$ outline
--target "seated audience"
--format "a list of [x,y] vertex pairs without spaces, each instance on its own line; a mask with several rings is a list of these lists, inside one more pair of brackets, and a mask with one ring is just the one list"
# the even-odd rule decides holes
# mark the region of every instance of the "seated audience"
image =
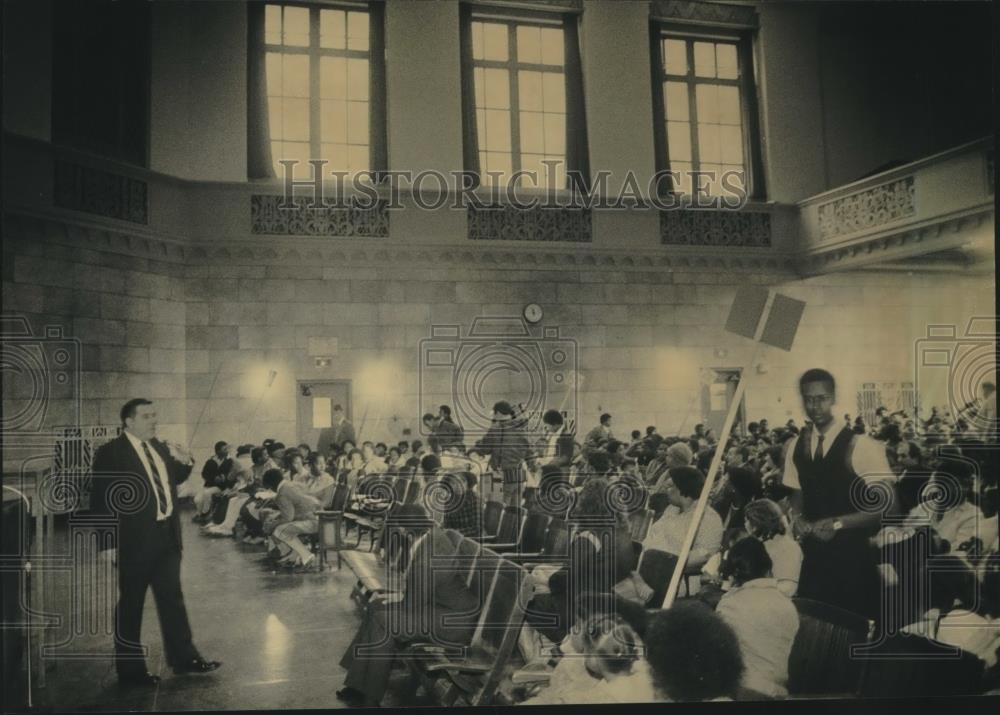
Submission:
[[[643,542],[643,549],[655,549],[675,555],[679,555],[705,480],[701,473],[694,467],[687,466],[671,469],[666,477],[665,488],[669,504],[660,517],[651,525],[646,538]],[[706,507],[687,561],[689,567],[701,566],[720,548],[723,534],[722,520],[714,509]]]
[[[354,706],[377,707],[386,692],[395,654],[409,642],[428,642],[451,648],[470,642],[481,605],[477,583],[471,588],[466,585],[462,567],[457,565],[454,546],[442,528],[431,521],[422,505],[403,505],[391,518],[413,540],[401,592],[374,599],[366,609],[358,631],[339,663],[347,672],[343,688],[336,693],[339,698]],[[417,558],[420,550],[433,555],[433,560]]]
[[481,536],[481,505],[479,496],[476,492],[476,476],[470,471],[465,471],[457,474],[449,473],[444,475],[443,479],[449,490],[449,503],[444,514],[443,527],[447,529],[453,529],[465,536]]
[[747,505],[744,515],[745,527],[748,534],[763,544],[772,564],[772,574],[780,591],[791,598],[796,594],[803,556],[801,548],[789,533],[787,521],[777,504],[767,499],[759,499]]
[[[1000,657],[1000,554],[992,554],[979,565],[976,574],[970,571],[957,581],[955,605],[947,610],[938,623],[936,640],[958,647],[979,657],[990,670],[996,668]],[[1000,673],[993,673],[995,680]],[[1000,685],[1000,678],[993,686]]]
[[322,508],[328,508],[333,498],[333,493],[336,487],[336,483],[333,477],[326,472],[326,461],[324,456],[318,452],[314,452],[309,455],[307,460],[308,466],[305,472],[301,472],[292,480],[302,485],[307,494],[317,499]]
[[646,630],[644,641],[654,686],[661,699],[674,702],[695,701],[732,700],[738,695],[744,668],[738,636],[721,616],[702,604],[691,602],[681,602],[666,610],[661,610],[652,616]]
[[525,701],[525,705],[567,705],[654,702],[656,698],[647,662],[640,657],[641,640],[635,628],[619,613],[617,608],[612,607],[593,613],[580,614],[575,626],[560,645],[561,656],[551,673],[548,685],[537,694]]
[[214,455],[207,460],[202,469],[203,488],[194,498],[196,509],[195,523],[205,524],[210,520],[213,498],[221,492],[225,484],[226,476],[232,467],[232,461],[228,455],[229,445],[224,441],[219,441],[214,446]]
[[771,571],[771,561],[762,543],[754,538],[745,538],[736,542],[729,551],[722,568],[723,576],[731,579],[733,586],[720,599],[715,611],[733,628],[739,641],[745,669],[742,682],[745,697],[762,696],[770,698],[787,697],[788,661],[799,624],[797,610],[789,597],[779,589]]
[[304,534],[316,534],[318,529],[318,521],[315,513],[320,503],[313,497],[309,496],[301,486],[284,477],[279,469],[267,471],[263,479],[263,487],[275,493],[275,504],[278,512],[265,521],[263,528],[275,541],[279,551],[287,551],[278,563],[285,565],[308,567],[313,561],[315,557],[298,537]]

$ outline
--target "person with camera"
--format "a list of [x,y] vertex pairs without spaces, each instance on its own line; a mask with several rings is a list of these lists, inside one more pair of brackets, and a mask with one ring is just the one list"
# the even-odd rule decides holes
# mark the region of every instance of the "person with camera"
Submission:
[[499,400],[493,407],[492,425],[475,447],[483,453],[489,456],[491,468],[500,472],[502,476],[502,501],[507,506],[520,506],[523,487],[527,477],[523,464],[531,455],[530,444],[509,402]]
[[219,662],[205,660],[194,646],[180,580],[182,541],[177,498],[177,485],[187,480],[194,464],[193,458],[183,447],[156,439],[157,416],[151,400],[136,397],[121,407],[122,434],[96,450],[92,466],[93,482],[92,511],[114,522],[113,539],[100,539],[101,545],[111,549],[110,558],[117,564],[119,596],[114,625],[115,663],[119,682],[124,685],[155,686],[161,679],[147,670],[141,642],[141,627],[147,589],[152,588],[159,618],[167,663],[178,674],[211,672],[219,667]]

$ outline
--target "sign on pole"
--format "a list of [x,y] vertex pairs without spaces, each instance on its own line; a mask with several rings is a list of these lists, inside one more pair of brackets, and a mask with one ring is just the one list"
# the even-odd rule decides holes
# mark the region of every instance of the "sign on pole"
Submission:
[[740,379],[730,404],[706,478],[671,579],[663,605],[664,610],[673,605],[695,537],[706,508],[722,460],[724,447],[728,441],[738,409],[745,393],[752,366],[762,343],[790,351],[805,307],[805,303],[781,294],[776,294],[766,315],[766,320],[761,326],[769,296],[769,290],[756,286],[743,286],[738,289],[725,327],[727,331],[752,339],[756,342],[755,350],[748,364],[741,369]]

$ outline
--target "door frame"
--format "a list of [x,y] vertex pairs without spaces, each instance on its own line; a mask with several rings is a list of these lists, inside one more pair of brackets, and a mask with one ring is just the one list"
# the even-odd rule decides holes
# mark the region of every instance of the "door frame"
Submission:
[[302,389],[303,385],[308,386],[319,385],[342,385],[346,387],[347,399],[343,405],[346,419],[353,422],[352,416],[353,386],[353,379],[345,379],[320,378],[318,379],[297,379],[295,386],[295,394],[296,408],[295,412],[296,418],[296,439],[301,440],[298,403],[302,396]]

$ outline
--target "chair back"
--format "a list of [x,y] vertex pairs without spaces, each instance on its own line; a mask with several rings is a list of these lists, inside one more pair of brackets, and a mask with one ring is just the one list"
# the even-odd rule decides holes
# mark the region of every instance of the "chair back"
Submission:
[[851,646],[867,642],[869,626],[867,618],[824,602],[801,598],[793,598],[798,613],[800,624],[790,653],[788,688],[790,695],[852,695],[857,692],[860,680],[862,661],[851,656]]
[[329,509],[333,511],[342,511],[345,509],[350,491],[349,487],[345,484],[338,484],[334,490]]
[[648,508],[631,513],[628,519],[630,536],[632,540],[640,543],[644,541],[647,535],[653,520],[654,514],[653,510]]
[[505,507],[502,502],[492,500],[485,502],[482,520],[482,532],[483,536],[493,536],[497,534],[500,524],[501,516]]
[[512,653],[517,644],[520,631],[524,622],[526,608],[533,596],[534,590],[531,579],[523,568],[507,560],[500,560],[489,589],[476,632],[471,645],[492,660],[492,667],[484,676],[478,690],[470,699],[473,706],[490,702],[506,669]]
[[395,501],[403,503],[405,498],[405,492],[407,484],[407,480],[402,477],[397,477],[393,480],[392,485]]
[[497,543],[509,544],[518,543],[521,527],[523,511],[520,507],[505,506],[503,510],[499,524],[496,533],[496,539]]
[[678,561],[677,556],[660,550],[648,549],[642,553],[639,564],[639,574],[649,587],[654,591],[647,605],[652,608],[662,607],[674,570]]
[[470,575],[468,582],[469,587],[478,593],[487,594],[495,577],[496,570],[501,560],[500,556],[497,553],[486,547],[481,547]]
[[539,552],[543,549],[550,517],[546,514],[535,511],[529,511],[526,516],[522,525],[519,543],[519,551],[530,553]]
[[466,585],[471,584],[473,576],[482,547],[480,543],[472,539],[466,537],[462,537],[458,544],[457,553],[457,566],[465,571],[465,581]]
[[417,479],[407,480],[403,503],[408,505],[417,503],[419,500],[423,491],[423,486],[420,480]]
[[859,697],[917,697],[974,695],[983,693],[984,662],[974,654],[953,646],[912,634],[899,633],[870,648],[859,649],[855,654],[861,663],[861,681],[858,691]]

